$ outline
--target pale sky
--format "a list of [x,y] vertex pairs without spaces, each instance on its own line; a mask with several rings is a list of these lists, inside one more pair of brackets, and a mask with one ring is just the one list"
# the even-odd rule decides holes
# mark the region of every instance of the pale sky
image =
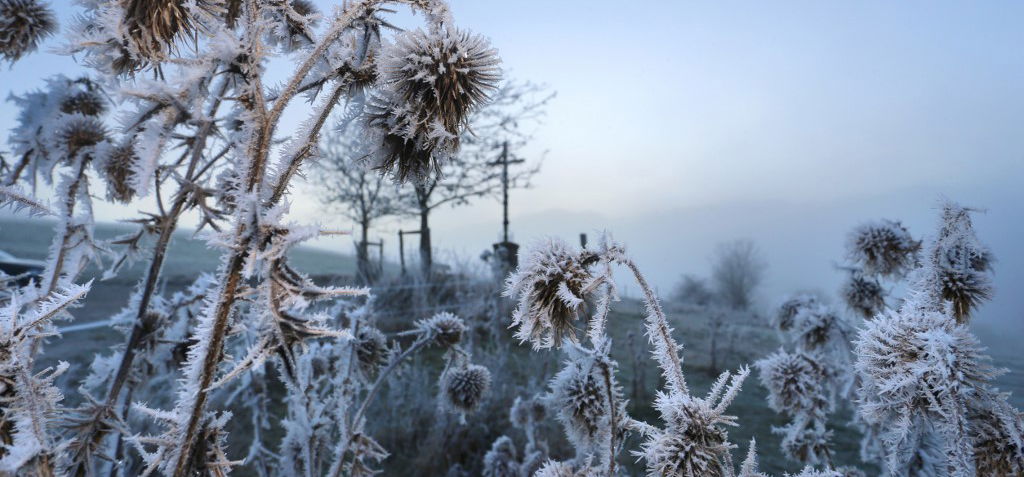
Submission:
[[[1024,284],[1024,218],[1024,130],[1024,3],[1005,1],[971,2],[850,2],[514,1],[452,0],[456,24],[490,36],[511,76],[547,84],[558,94],[527,158],[550,151],[533,189],[512,193],[512,227],[520,243],[546,233],[575,240],[576,233],[608,228],[627,243],[664,290],[683,272],[703,274],[715,242],[746,236],[759,242],[772,267],[764,292],[766,303],[796,288],[836,289],[839,275],[829,267],[841,258],[845,231],[863,220],[885,217],[904,220],[918,237],[931,232],[940,196],[988,209],[977,227],[997,255],[997,298],[989,309],[1024,330],[1024,299],[1016,296]],[[500,204],[488,201],[466,209],[439,211],[434,225],[436,246],[474,257],[498,237]],[[43,52],[0,71],[0,95],[23,92],[54,72],[78,73],[71,61]],[[317,204],[300,192],[293,201],[297,216],[322,220]],[[8,103],[0,107],[0,129],[9,130],[15,113]],[[101,209],[102,219],[118,219],[125,210]],[[62,21],[73,10],[58,1]],[[391,226],[384,237],[394,241]]]

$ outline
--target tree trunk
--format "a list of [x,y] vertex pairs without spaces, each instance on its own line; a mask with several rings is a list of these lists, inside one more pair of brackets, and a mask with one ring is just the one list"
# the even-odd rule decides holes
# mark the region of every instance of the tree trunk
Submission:
[[421,204],[420,209],[420,256],[421,268],[424,278],[429,278],[432,267],[432,251],[431,238],[429,224],[429,217],[430,209]]
[[371,284],[373,280],[373,274],[368,253],[368,232],[369,226],[368,222],[364,221],[361,224],[361,233],[359,242],[357,244],[357,280],[359,284],[366,285]]

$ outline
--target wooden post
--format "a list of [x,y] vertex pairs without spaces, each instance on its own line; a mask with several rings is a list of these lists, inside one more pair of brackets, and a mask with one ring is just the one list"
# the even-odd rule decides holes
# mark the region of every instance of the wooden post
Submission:
[[586,233],[580,233],[579,237],[580,243],[581,248],[585,249],[587,245],[588,242]]
[[409,231],[399,230],[398,234],[399,238],[399,249],[401,269],[402,276],[406,274],[406,267],[404,255],[404,235],[421,234],[422,230],[411,230]]

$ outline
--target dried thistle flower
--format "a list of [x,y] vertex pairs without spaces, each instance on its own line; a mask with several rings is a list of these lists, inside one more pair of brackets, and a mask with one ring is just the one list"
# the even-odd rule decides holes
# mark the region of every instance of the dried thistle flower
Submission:
[[466,331],[466,326],[462,319],[451,313],[447,312],[441,312],[428,319],[418,321],[416,325],[420,332],[427,336],[429,336],[433,343],[445,348],[458,344]]
[[654,430],[634,455],[645,459],[649,475],[680,477],[698,476],[707,477],[725,477],[733,474],[730,450],[735,446],[729,442],[727,432],[723,426],[736,426],[736,417],[725,414],[726,408],[735,398],[750,371],[744,368],[734,375],[728,372],[724,373],[715,381],[707,397],[703,399],[679,392],[659,393],[655,401],[655,406],[665,423],[666,428]]
[[512,440],[508,436],[502,435],[495,440],[490,449],[484,456],[483,463],[483,477],[520,477],[521,475],[516,448]]
[[25,54],[37,49],[40,41],[54,33],[57,28],[55,16],[47,5],[37,0],[0,0],[0,58],[13,63],[19,59]]
[[963,449],[966,408],[974,393],[993,377],[993,372],[976,339],[963,324],[958,324],[948,313],[932,311],[913,302],[915,296],[897,312],[889,311],[865,323],[855,344],[856,361],[855,368],[859,378],[858,395],[860,399],[859,413],[867,423],[885,425],[882,440],[886,446],[890,469],[903,468],[913,453],[898,450],[919,447],[911,441],[920,436],[922,429],[934,426],[943,441],[943,448],[953,466],[969,458],[970,449]]
[[[625,415],[621,392],[612,379],[616,366],[608,357],[599,353],[589,353],[573,346],[570,350],[570,358],[564,367],[551,381],[551,390],[547,397],[547,401],[562,424],[567,436],[577,449],[592,449],[596,445],[601,444],[600,434],[610,431],[610,416],[617,412],[619,416]],[[611,390],[606,385],[611,383]]]
[[94,146],[107,139],[107,131],[105,125],[97,119],[92,117],[77,115],[71,115],[60,128],[58,132],[58,137],[62,145],[66,148],[69,156],[73,156],[83,149]]
[[519,300],[513,315],[512,326],[518,326],[514,336],[522,342],[531,341],[534,349],[547,348],[561,345],[564,338],[576,341],[574,325],[583,306],[586,293],[594,278],[588,267],[598,259],[594,253],[577,251],[559,239],[549,238],[528,250],[521,265],[507,280],[504,295]]
[[972,210],[952,203],[945,205],[941,224],[938,236],[930,252],[931,264],[931,273],[926,275],[925,279],[938,286],[937,292],[941,299],[952,304],[954,317],[959,322],[965,322],[973,310],[982,302],[991,297],[992,289],[989,273],[993,259],[990,251],[976,237],[970,215]]
[[482,366],[465,363],[448,368],[441,376],[441,382],[442,392],[445,402],[449,408],[457,412],[464,413],[472,412],[479,407],[490,385],[491,376],[489,371]]
[[95,84],[90,80],[83,78],[73,82],[72,85],[77,85],[72,92],[62,99],[59,107],[61,112],[68,114],[80,114],[85,116],[96,117],[103,115],[107,110],[107,103]]
[[987,390],[980,398],[972,402],[972,412],[969,416],[974,459],[978,475],[1006,476],[1013,475],[1024,475],[1024,415],[1006,401],[1007,395]]
[[430,33],[419,30],[400,35],[394,45],[386,49],[380,61],[381,79],[384,89],[370,101],[364,118],[368,129],[376,139],[375,166],[386,172],[393,172],[397,180],[404,182],[410,178],[421,180],[432,173],[438,174],[442,162],[459,148],[459,137],[466,124],[469,113],[487,99],[487,93],[494,89],[500,77],[496,52],[484,37],[455,29],[442,28]]
[[388,355],[388,348],[385,336],[381,331],[376,328],[367,326],[362,326],[356,334],[356,357],[361,370],[367,376],[374,374],[387,359]]
[[841,290],[841,294],[848,307],[868,319],[881,312],[885,306],[885,291],[877,280],[871,279],[860,273],[853,273],[845,284]]
[[817,304],[817,298],[812,295],[806,294],[802,294],[791,297],[781,304],[776,314],[773,318],[773,325],[781,331],[787,331],[791,329],[797,316],[803,309]]
[[832,407],[820,387],[831,377],[831,371],[824,366],[826,360],[818,354],[792,353],[780,349],[774,353],[756,362],[761,383],[768,391],[768,405],[772,410],[792,416],[808,411],[820,409],[828,409]]
[[921,243],[913,239],[906,228],[898,221],[883,220],[879,222],[865,224],[855,229],[850,237],[848,246],[850,258],[861,266],[865,273],[886,276],[902,276],[912,269],[916,264]]
[[129,203],[133,198],[136,190],[131,184],[131,178],[133,174],[132,165],[137,158],[133,144],[128,141],[110,148],[103,166],[103,175],[106,181],[108,195],[111,199],[123,203]]
[[[189,0],[125,0],[124,7],[123,26],[134,49],[141,57],[149,61],[158,62],[164,60],[177,39],[195,34],[199,28],[195,15],[191,10]],[[218,2],[214,0],[194,0],[194,4],[200,11],[213,12],[218,8]]]

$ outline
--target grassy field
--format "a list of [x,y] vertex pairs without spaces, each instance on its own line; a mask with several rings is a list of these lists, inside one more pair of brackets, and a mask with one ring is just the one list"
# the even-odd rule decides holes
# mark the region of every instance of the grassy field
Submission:
[[[633,415],[653,423],[659,419],[650,407],[654,390],[658,388],[659,372],[649,354],[642,327],[643,311],[639,301],[626,299],[617,305],[610,319],[610,333],[615,344],[613,354],[620,364],[619,377]],[[731,440],[739,445],[736,455],[742,456],[751,437],[756,437],[763,470],[775,475],[798,471],[800,466],[781,457],[779,450],[780,436],[771,433],[772,426],[784,425],[785,419],[768,409],[764,398],[766,393],[752,373],[729,412],[739,417],[740,426],[730,432]],[[668,306],[667,310],[683,349],[687,379],[694,393],[704,394],[717,374],[710,371],[710,344],[709,313],[697,309]],[[766,318],[755,313],[732,316],[734,332],[724,333],[719,340],[719,369],[735,369],[768,354],[778,346],[777,336],[766,325]],[[67,386],[76,383],[83,375],[94,353],[104,351],[124,340],[121,335],[105,327],[64,334],[48,342],[43,365],[64,359],[73,365],[64,382]],[[200,272],[216,270],[221,252],[207,248],[203,241],[192,238],[189,233],[179,233],[174,238],[164,273],[164,286],[169,292],[185,286]],[[107,319],[123,307],[133,287],[141,277],[144,263],[137,263],[112,280],[96,282],[84,306],[74,312],[76,323]],[[0,221],[0,248],[20,257],[42,259],[47,251],[52,224],[41,222]],[[355,266],[352,257],[309,248],[298,248],[290,258],[295,267],[312,275],[350,276]],[[1019,353],[1006,349],[991,349],[995,364],[1011,370],[998,379],[999,388],[1015,393],[1011,400],[1017,407],[1024,407],[1024,367]],[[857,457],[859,435],[847,425],[851,410],[843,409],[836,413],[833,424],[837,463],[858,465],[873,475],[876,471],[862,465]],[[102,225],[96,228],[99,238],[111,237],[130,230],[122,225]],[[97,277],[100,269],[90,269],[86,278]],[[564,439],[559,432],[553,432],[549,439]],[[74,393],[68,393],[69,403],[75,400]],[[631,457],[623,455],[621,461],[634,461]],[[408,320],[411,314],[403,313],[401,319]],[[640,470],[639,466],[631,464],[631,469]],[[537,376],[545,380],[550,376]],[[391,465],[408,465],[395,462]]]

